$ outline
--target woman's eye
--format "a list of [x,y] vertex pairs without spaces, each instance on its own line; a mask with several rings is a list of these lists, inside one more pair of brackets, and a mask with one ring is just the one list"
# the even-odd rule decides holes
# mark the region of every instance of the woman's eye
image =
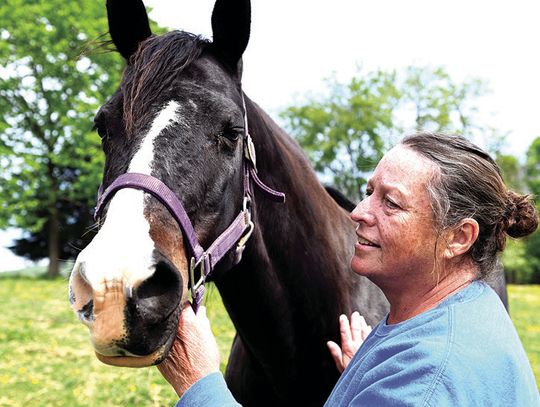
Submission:
[[391,209],[398,209],[401,207],[398,205],[390,199],[386,197],[384,198],[386,206]]

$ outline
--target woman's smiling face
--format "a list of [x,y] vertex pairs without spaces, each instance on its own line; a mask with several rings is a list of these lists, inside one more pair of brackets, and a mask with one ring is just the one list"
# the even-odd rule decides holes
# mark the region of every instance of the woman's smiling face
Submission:
[[379,163],[367,185],[367,197],[357,205],[351,216],[354,221],[358,223],[357,230],[358,238],[351,264],[353,271],[369,278],[381,287],[398,287],[402,284],[409,284],[419,279],[424,280],[426,276],[434,271],[437,235],[427,185],[437,170],[435,164],[408,148],[398,145],[386,154]]

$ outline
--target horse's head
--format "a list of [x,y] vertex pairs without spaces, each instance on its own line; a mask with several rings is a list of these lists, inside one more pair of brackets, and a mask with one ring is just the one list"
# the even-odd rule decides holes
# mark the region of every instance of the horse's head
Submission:
[[[243,192],[242,141],[244,130],[244,112],[240,85],[241,58],[249,38],[250,10],[249,1],[217,0],[212,17],[213,43],[184,32],[173,32],[160,36],[152,36],[143,3],[139,1],[107,0],[110,33],[115,46],[127,62],[120,87],[101,108],[95,118],[95,125],[101,137],[106,158],[103,183],[104,189],[123,173],[132,172],[150,175],[165,183],[183,204],[199,240],[204,247],[228,227],[242,207]],[[100,231],[78,257],[70,278],[70,301],[80,320],[89,327],[91,339],[98,358],[107,364],[135,366],[156,364],[164,358],[174,338],[180,310],[188,300],[188,254],[183,235],[169,210],[155,197],[138,189],[120,189],[112,195],[103,211]]]

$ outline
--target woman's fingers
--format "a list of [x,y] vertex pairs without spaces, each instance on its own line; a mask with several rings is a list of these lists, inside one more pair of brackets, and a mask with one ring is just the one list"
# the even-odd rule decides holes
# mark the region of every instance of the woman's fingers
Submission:
[[365,325],[365,320],[360,315],[357,311],[356,311],[351,314],[350,328],[352,341],[355,342],[362,339],[362,327],[363,329],[362,320]]
[[348,319],[346,315],[342,314],[339,318],[340,328],[340,333],[342,346],[345,346],[345,344],[349,344],[353,341],[352,336],[351,327]]
[[360,322],[359,320],[360,326],[361,335],[360,337],[362,342],[364,341],[372,330],[371,326],[369,325],[368,325],[363,316],[359,316]]
[[341,349],[338,344],[332,341],[328,341],[327,346],[334,361],[337,369],[340,373],[342,373],[344,369],[343,362],[343,358]]
[[371,331],[371,327],[367,323],[363,317],[356,311],[351,314],[350,322],[345,314],[340,315],[339,320],[341,347],[334,342],[330,341],[327,342],[327,346],[339,372],[343,372],[354,356],[357,351],[360,347]]
[[180,314],[178,328],[175,340],[167,357],[162,363],[158,365],[158,369],[165,378],[173,387],[180,396],[195,382],[208,374],[219,370],[220,359],[217,344],[211,330],[210,322],[207,317],[205,307],[200,307],[197,314],[194,313],[190,305],[188,303]]

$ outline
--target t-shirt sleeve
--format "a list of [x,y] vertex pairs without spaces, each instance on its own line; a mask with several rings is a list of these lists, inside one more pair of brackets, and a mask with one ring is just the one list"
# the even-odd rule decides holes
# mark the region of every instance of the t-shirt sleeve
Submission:
[[222,374],[219,372],[215,372],[204,377],[192,385],[180,399],[176,404],[175,407],[198,407],[202,406],[209,407],[236,407],[241,405],[235,400],[227,386]]

